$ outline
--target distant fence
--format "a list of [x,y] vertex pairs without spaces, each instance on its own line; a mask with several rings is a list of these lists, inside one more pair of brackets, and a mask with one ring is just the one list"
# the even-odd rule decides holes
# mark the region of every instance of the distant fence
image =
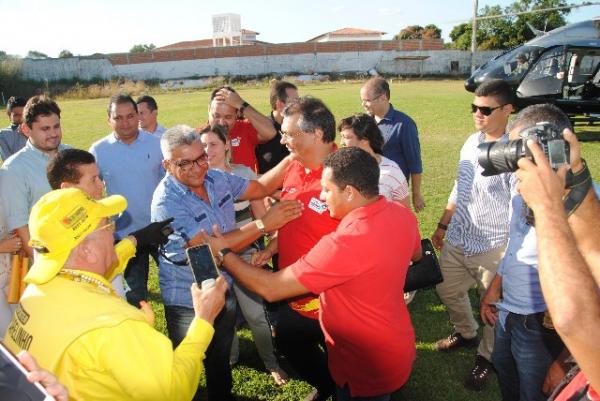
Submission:
[[[383,74],[404,75],[466,75],[470,72],[471,56],[468,51],[444,50],[442,40],[404,40],[400,41],[372,41],[272,44],[260,44],[244,46],[203,48],[135,53],[111,54],[103,56],[37,60],[24,59],[22,65],[23,76],[28,79],[53,81],[77,79],[83,81],[124,77],[136,80],[157,79],[162,80],[195,77],[224,76],[256,76],[274,74],[290,74],[337,73],[366,72],[373,69]],[[480,65],[499,52],[476,52],[475,64]]]

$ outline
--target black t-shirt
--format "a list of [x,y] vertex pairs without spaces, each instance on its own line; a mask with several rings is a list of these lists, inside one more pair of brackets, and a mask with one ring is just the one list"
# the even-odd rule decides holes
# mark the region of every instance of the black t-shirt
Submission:
[[281,126],[274,118],[273,114],[272,112],[270,118],[277,133],[275,137],[266,143],[257,145],[255,151],[258,164],[258,174],[264,174],[276,165],[289,154],[289,152],[286,146],[281,144]]

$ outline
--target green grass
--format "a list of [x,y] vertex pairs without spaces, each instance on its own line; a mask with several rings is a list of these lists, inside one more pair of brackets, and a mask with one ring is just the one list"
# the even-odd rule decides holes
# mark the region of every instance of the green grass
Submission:
[[[392,83],[392,102],[396,108],[405,112],[414,118],[419,128],[422,156],[424,165],[423,188],[426,204],[426,210],[418,215],[422,236],[430,236],[446,204],[456,171],[459,150],[467,136],[474,131],[469,105],[474,96],[464,90],[461,81],[404,81]],[[395,395],[394,400],[499,400],[500,394],[494,378],[483,392],[475,393],[463,389],[462,380],[473,365],[475,350],[471,349],[448,354],[434,352],[434,342],[452,332],[444,308],[434,290],[419,291],[409,308],[417,337],[417,357],[411,378],[405,387]],[[234,391],[241,400],[268,400],[289,401],[302,399],[310,390],[310,386],[296,379],[282,388],[275,386],[262,364],[254,347],[248,330],[241,330],[240,362],[234,370]],[[64,143],[87,149],[91,143],[107,134],[111,130],[107,124],[106,108],[108,99],[61,101]],[[159,105],[159,121],[166,126],[182,123],[194,126],[206,121],[209,91],[198,92],[160,93],[155,95]],[[359,96],[360,83],[340,83],[301,85],[300,94],[321,98],[331,109],[338,120],[354,113],[362,111]],[[155,265],[153,266],[149,285],[151,302],[156,314],[156,328],[165,333],[165,325]],[[265,114],[269,109],[267,87],[240,89],[241,96]],[[600,177],[600,143],[583,143],[583,152],[594,177]],[[471,296],[475,314],[477,310],[477,297],[473,291]]]

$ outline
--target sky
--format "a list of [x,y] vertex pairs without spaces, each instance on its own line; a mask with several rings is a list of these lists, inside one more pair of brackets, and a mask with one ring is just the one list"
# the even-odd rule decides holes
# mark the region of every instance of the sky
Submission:
[[[233,13],[241,14],[241,27],[259,32],[258,40],[275,43],[302,42],[324,33],[346,27],[370,29],[387,32],[383,39],[390,39],[405,26],[435,24],[441,28],[444,39],[449,42],[449,33],[456,24],[469,21],[473,12],[473,0],[376,0],[366,1],[344,0],[235,0],[211,2],[195,0],[0,0],[1,27],[4,34],[0,37],[0,49],[10,54],[25,56],[29,50],[39,51],[56,58],[61,50],[66,49],[77,55],[126,52],[135,45],[152,43],[158,47],[182,41],[212,38],[212,14]],[[569,23],[600,16],[600,5],[574,9],[568,18]],[[514,0],[479,0],[479,7],[498,4],[505,7]],[[584,0],[573,0],[570,2],[580,4]]]

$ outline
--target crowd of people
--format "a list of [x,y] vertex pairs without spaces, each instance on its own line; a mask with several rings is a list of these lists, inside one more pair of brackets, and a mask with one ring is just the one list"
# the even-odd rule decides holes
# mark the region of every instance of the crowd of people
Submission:
[[[26,255],[33,263],[24,279],[27,285],[17,305],[0,300],[0,335],[11,352],[28,351],[21,358],[34,372],[32,378],[47,386],[58,399],[233,400],[232,369],[240,350],[236,333],[241,320],[248,324],[261,359],[276,384],[285,385],[292,373],[314,387],[304,400],[387,400],[409,380],[416,356],[415,334],[407,306],[416,294],[403,292],[408,266],[423,257],[416,213],[424,210],[421,150],[416,122],[390,104],[390,86],[385,79],[376,76],[363,84],[359,94],[365,112],[337,120],[325,103],[315,97],[300,96],[297,86],[281,80],[271,84],[271,116],[261,114],[229,86],[216,88],[210,95],[207,114],[195,128],[183,124],[167,128],[158,123],[158,104],[153,97],[116,94],[109,99],[106,118],[112,131],[85,151],[62,144],[61,111],[57,103],[46,96],[10,99],[6,108],[11,125],[0,133],[0,288],[10,293],[12,255]],[[554,105],[529,106],[510,119],[514,109],[513,90],[503,81],[489,81],[478,87],[471,107],[475,129],[461,149],[455,183],[431,240],[439,251],[443,280],[436,289],[455,330],[435,344],[436,351],[447,352],[464,347],[478,347],[473,367],[464,371],[466,388],[481,391],[495,371],[504,400],[595,400],[600,383],[600,351],[589,334],[599,327],[598,219],[600,204],[568,118]],[[523,131],[543,121],[555,125],[570,145],[570,165],[555,172],[536,143],[528,142],[535,161],[522,159],[516,172],[488,175],[478,161],[480,144],[518,139]],[[208,243],[221,269],[215,284],[195,283],[185,249]],[[158,266],[167,337],[154,329],[155,316],[148,304],[148,275],[151,256]],[[482,336],[467,293],[475,285],[479,289]],[[198,385],[204,373],[206,391]]]

